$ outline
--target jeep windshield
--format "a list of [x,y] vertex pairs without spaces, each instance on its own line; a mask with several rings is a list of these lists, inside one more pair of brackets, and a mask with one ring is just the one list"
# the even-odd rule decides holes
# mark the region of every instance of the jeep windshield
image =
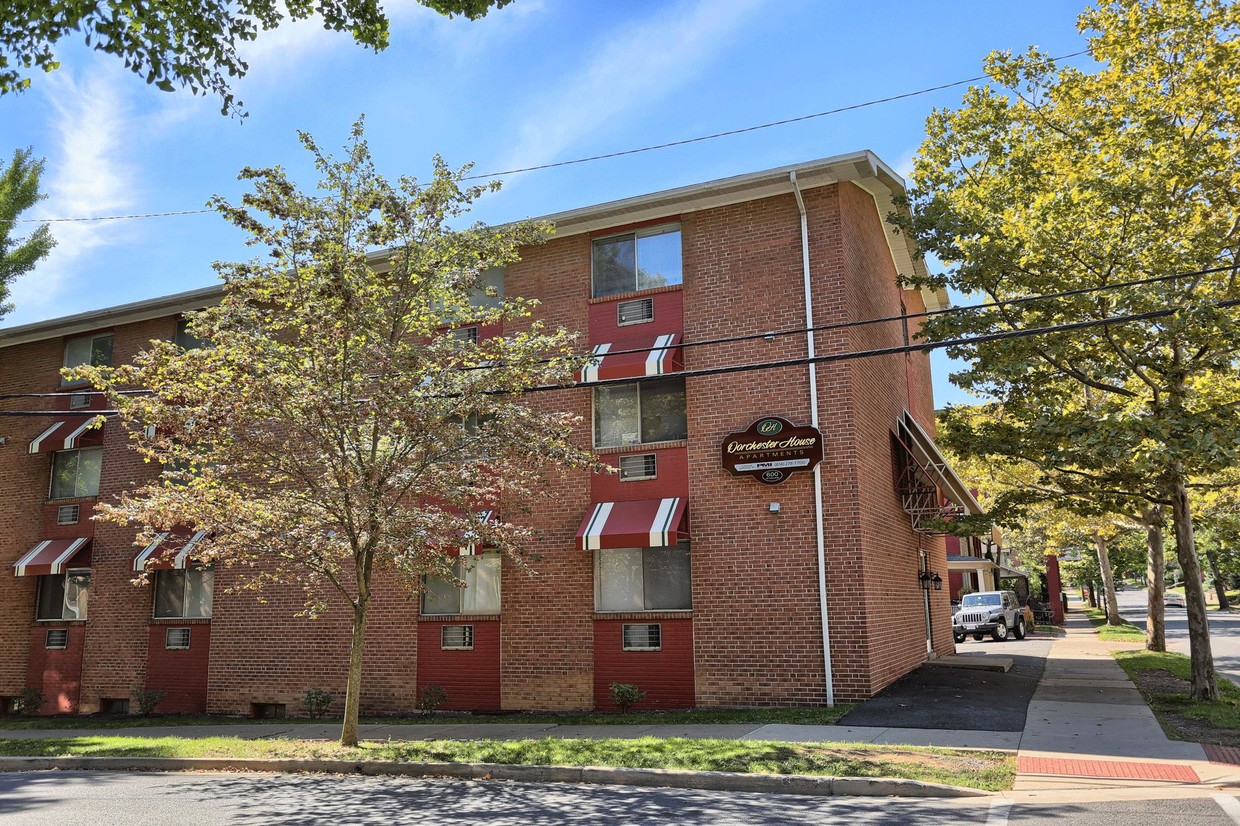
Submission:
[[1002,605],[1000,594],[971,594],[963,596],[962,608],[979,607],[998,607]]

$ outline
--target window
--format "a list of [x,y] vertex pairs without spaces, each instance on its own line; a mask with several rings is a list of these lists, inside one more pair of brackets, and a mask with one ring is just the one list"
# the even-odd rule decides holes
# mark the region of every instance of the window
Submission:
[[595,447],[609,447],[683,439],[687,438],[687,426],[684,379],[674,378],[647,382],[597,387],[594,395]]
[[[111,365],[113,341],[113,337],[111,333],[82,337],[67,340],[63,366],[69,368],[85,365],[98,366],[106,366]],[[70,383],[62,381],[62,384]]]
[[43,575],[39,577],[37,609],[36,619],[41,620],[85,620],[87,616],[90,571],[86,569],[77,569],[61,574]]
[[161,570],[156,572],[154,618],[210,618],[212,614],[214,571],[206,568],[180,570]]
[[449,335],[456,340],[465,343],[477,343],[478,339],[478,330],[477,326],[470,326],[454,329],[449,331]]
[[53,457],[52,476],[50,492],[50,499],[97,496],[99,489],[103,448],[97,447],[56,452]]
[[682,283],[681,240],[680,225],[674,224],[611,236],[595,240],[592,246],[593,285],[592,296],[597,298]]
[[189,330],[189,319],[182,317],[177,320],[175,336],[174,340],[175,344],[183,350],[188,350],[197,349],[209,346],[209,342],[194,335]]
[[606,549],[595,552],[595,594],[596,610],[602,612],[680,610],[692,608],[689,547],[687,542],[673,547]]
[[425,576],[422,603],[422,613],[428,615],[453,614],[499,613],[501,603],[501,557],[497,552],[478,555],[463,555],[456,559],[456,580],[431,575]]
[[470,302],[471,306],[482,309],[496,309],[502,306],[504,295],[504,286],[505,270],[501,267],[490,267],[482,272],[479,276],[476,287],[470,292]]
[[661,650],[661,624],[626,624],[622,626],[622,649],[628,651],[656,651]]
[[472,650],[474,646],[474,625],[444,625],[441,629],[441,650]]

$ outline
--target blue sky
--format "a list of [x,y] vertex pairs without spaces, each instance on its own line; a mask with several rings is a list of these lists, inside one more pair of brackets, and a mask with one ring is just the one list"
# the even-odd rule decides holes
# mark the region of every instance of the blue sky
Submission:
[[[839,2],[822,0],[520,0],[478,22],[445,19],[408,1],[386,3],[393,29],[389,50],[377,55],[312,22],[282,27],[247,45],[250,73],[233,86],[250,115],[243,120],[220,116],[218,99],[155,91],[113,59],[75,45],[61,50],[62,70],[35,78],[30,92],[0,98],[0,154],[29,145],[48,162],[43,185],[49,197],[36,208],[36,218],[73,218],[200,209],[213,193],[236,200],[245,189],[235,176],[243,166],[281,165],[307,187],[316,180],[295,131],[310,131],[325,149],[341,146],[353,121],[364,112],[371,149],[383,173],[425,175],[436,151],[456,166],[473,161],[479,173],[543,164],[676,140],[818,112],[976,76],[987,51],[1038,46],[1055,55],[1078,51],[1085,43],[1074,27],[1083,2],[970,0]],[[859,149],[870,149],[903,174],[908,174],[930,109],[958,105],[963,87],[860,110],[677,148],[508,177],[503,191],[482,201],[474,218],[502,222]],[[2,324],[11,326],[214,284],[213,261],[249,258],[242,233],[209,214],[52,224],[59,246],[37,270],[12,285],[16,310]],[[947,361],[935,356],[936,403],[964,399],[947,381]]]

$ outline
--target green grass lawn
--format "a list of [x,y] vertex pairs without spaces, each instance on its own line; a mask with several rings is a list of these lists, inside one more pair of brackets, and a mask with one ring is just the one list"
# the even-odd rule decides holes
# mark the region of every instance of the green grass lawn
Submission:
[[1116,659],[1137,686],[1169,736],[1176,739],[1240,746],[1240,688],[1226,678],[1218,677],[1221,698],[1214,702],[1195,701],[1189,697],[1190,662],[1188,656],[1182,654],[1132,650],[1115,652]]
[[137,737],[133,736],[0,740],[0,756],[208,757],[358,760],[382,760],[404,762],[475,762],[514,765],[591,766],[830,776],[903,778],[990,790],[1010,789],[1016,772],[1014,755],[997,752],[859,744],[794,743],[709,739],[660,738],[614,739],[558,739],[454,741],[367,742],[354,749],[327,742],[274,739]]
[[1085,609],[1085,615],[1098,630],[1099,638],[1106,641],[1143,643],[1145,639],[1145,631],[1120,618],[1120,625],[1107,625],[1104,612],[1097,609]]
[[[440,724],[449,723],[592,725],[671,725],[732,723],[832,725],[856,706],[838,705],[833,707],[759,708],[751,709],[694,709],[620,713],[616,712],[471,714],[445,712],[398,717],[363,718],[361,723],[392,724]],[[0,717],[0,730],[59,729],[103,729],[168,726],[256,724],[261,725],[283,725],[314,722],[340,724],[340,718],[313,720],[304,717],[263,720],[215,715],[153,715],[148,717],[124,716]]]

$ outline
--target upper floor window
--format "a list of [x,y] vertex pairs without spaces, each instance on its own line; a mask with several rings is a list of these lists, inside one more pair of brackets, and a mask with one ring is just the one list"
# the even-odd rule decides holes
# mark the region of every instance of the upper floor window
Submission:
[[177,346],[184,350],[191,350],[209,346],[209,342],[194,335],[189,329],[189,319],[182,317],[177,320],[174,340]]
[[84,365],[97,366],[110,366],[112,358],[113,338],[112,333],[108,333],[69,339],[66,343],[63,367],[70,368]]
[[53,459],[50,493],[51,499],[97,496],[99,491],[103,447],[95,447],[55,452]]
[[687,423],[684,379],[679,377],[654,381],[596,387],[594,394],[594,447],[613,447],[683,439],[687,438]]
[[[425,576],[422,602],[422,613],[427,615],[452,614],[496,613],[500,612],[501,582],[501,556],[497,552],[477,555],[462,555],[455,560],[457,581],[433,575]],[[461,588],[458,581],[465,584]]]
[[156,573],[154,617],[159,618],[210,618],[212,614],[214,572],[207,568],[180,570],[161,570]]
[[484,309],[496,309],[502,305],[504,294],[504,287],[505,269],[501,267],[489,267],[479,275],[477,286],[470,292],[470,304],[474,307]]
[[679,224],[671,224],[595,239],[592,245],[592,296],[597,298],[682,283],[681,230]]
[[39,577],[36,619],[41,620],[83,620],[87,618],[88,596],[90,580],[90,569],[76,569],[60,574],[43,575]]

